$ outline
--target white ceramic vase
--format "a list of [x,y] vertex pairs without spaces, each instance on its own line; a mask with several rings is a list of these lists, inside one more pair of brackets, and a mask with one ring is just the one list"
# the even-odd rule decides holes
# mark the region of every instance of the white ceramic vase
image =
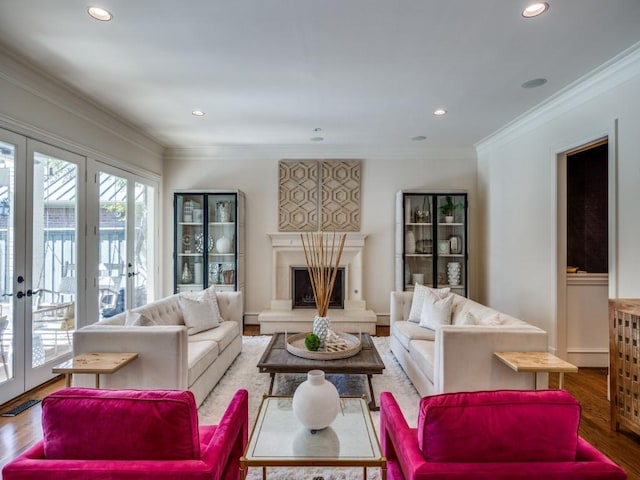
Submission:
[[335,386],[331,383],[325,380],[325,373],[321,370],[310,370],[308,374],[307,380],[300,384],[295,391],[293,397],[292,406],[294,414],[299,421],[307,428],[314,430],[320,430],[329,426],[335,419],[340,409],[340,401],[338,392]]
[[447,264],[448,281],[450,285],[455,286],[459,285],[460,283],[461,267],[460,263],[456,262],[451,262]]
[[416,240],[414,232],[412,230],[408,230],[406,234],[405,241],[405,253],[410,254],[414,254],[416,251]]
[[312,332],[318,336],[320,340],[320,349],[325,349],[326,339],[330,326],[330,319],[327,317],[321,317],[316,315],[314,319]]
[[216,249],[218,253],[224,254],[231,253],[232,248],[232,244],[231,240],[227,237],[223,236],[217,240],[216,243]]

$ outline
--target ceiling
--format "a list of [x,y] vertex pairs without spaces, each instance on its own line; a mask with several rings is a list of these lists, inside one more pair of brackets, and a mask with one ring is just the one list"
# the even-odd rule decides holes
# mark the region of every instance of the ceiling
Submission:
[[[15,56],[77,90],[107,110],[123,118],[166,147],[245,145],[378,147],[408,149],[469,147],[640,41],[640,0],[548,0],[551,9],[537,18],[526,19],[520,14],[528,0],[182,0],[99,0],[95,4],[74,0],[1,0],[0,5],[0,43]],[[113,13],[113,21],[100,23],[87,15],[88,5],[102,6]],[[523,89],[522,82],[543,77],[549,81],[539,88]],[[432,114],[440,106],[449,112],[441,118]],[[190,113],[197,108],[207,115],[197,118]]]

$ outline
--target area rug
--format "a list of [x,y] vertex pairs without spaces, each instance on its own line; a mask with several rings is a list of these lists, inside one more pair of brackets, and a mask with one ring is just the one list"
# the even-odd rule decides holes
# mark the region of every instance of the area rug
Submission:
[[[244,336],[242,351],[211,393],[199,408],[199,420],[201,424],[217,424],[221,416],[233,395],[240,387],[249,390],[249,412],[250,428],[254,423],[263,393],[268,393],[270,374],[259,373],[256,366],[271,337],[267,336]],[[372,337],[385,366],[383,375],[373,375],[373,386],[378,406],[380,392],[389,391],[393,393],[410,425],[416,426],[419,395],[405,374],[390,350],[388,337]],[[269,480],[358,480],[363,477],[361,468],[330,468],[311,467],[307,468],[267,468],[267,476]],[[358,395],[369,391],[365,376],[349,375],[333,375],[326,377],[333,382],[341,393]],[[303,375],[277,375],[274,393],[292,394],[298,384],[306,379]],[[249,469],[248,480],[258,480],[262,478],[260,468]],[[380,476],[377,469],[369,467],[367,480],[379,480]],[[379,429],[379,412],[372,412],[373,424]]]

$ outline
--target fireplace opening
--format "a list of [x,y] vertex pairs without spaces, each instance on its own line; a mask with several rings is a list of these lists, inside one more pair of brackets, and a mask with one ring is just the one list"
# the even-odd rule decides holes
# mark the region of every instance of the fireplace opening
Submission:
[[[292,277],[292,290],[293,308],[316,308],[312,287],[308,271],[306,267],[291,267]],[[335,283],[330,299],[329,308],[344,308],[344,267],[339,267],[337,271]]]

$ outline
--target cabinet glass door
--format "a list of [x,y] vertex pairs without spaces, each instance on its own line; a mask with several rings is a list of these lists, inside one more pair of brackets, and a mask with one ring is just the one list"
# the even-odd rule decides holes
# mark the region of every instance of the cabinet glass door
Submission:
[[433,252],[434,240],[433,236],[432,207],[433,197],[429,195],[410,194],[405,196],[404,246],[405,256],[405,290],[413,290],[415,283],[434,287],[433,274],[434,257]]
[[236,231],[237,219],[236,194],[213,194],[208,196],[208,236],[211,247],[207,251],[207,258],[208,270],[207,276],[209,285],[216,285],[216,291],[234,291],[236,287],[237,265]]
[[205,237],[204,221],[205,196],[201,194],[176,194],[175,207],[176,224],[175,228],[176,236],[176,263],[174,284],[178,292],[203,289],[206,285],[204,275],[204,252],[212,247],[211,241]]
[[466,236],[466,195],[445,194],[435,196],[437,227],[437,258],[436,281],[438,287],[448,287],[460,295],[466,295],[466,248],[467,241]]

